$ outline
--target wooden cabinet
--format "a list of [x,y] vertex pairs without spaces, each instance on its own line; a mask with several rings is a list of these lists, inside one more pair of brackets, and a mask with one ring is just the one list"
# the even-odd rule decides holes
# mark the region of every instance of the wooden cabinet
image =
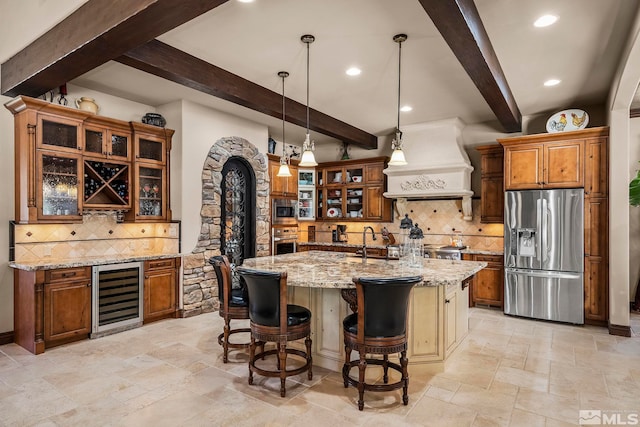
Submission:
[[324,163],[317,166],[318,179],[316,219],[329,221],[333,220],[378,221],[391,221],[391,200],[382,196],[385,189],[385,177],[383,170],[388,158],[382,157],[363,159]]
[[291,177],[278,177],[277,174],[280,166],[279,157],[268,153],[269,165],[270,187],[270,194],[272,198],[292,198],[297,199],[298,195],[298,160],[290,160],[289,168],[291,173]]
[[[164,221],[170,220],[168,175],[172,130],[98,116],[89,112],[70,108],[27,97],[20,96],[4,105],[14,114],[16,175],[15,184],[15,218],[19,223],[60,222],[82,221],[83,210],[111,210],[126,211],[126,220]],[[144,201],[140,191],[148,181],[155,198],[152,202]],[[148,178],[140,174],[140,165],[157,168],[160,172]]]
[[504,148],[504,180],[505,190],[552,188],[579,188],[584,186],[584,156],[586,131],[579,131],[575,132],[526,136],[517,138],[499,139]]
[[46,347],[50,347],[64,343],[87,338],[91,330],[91,268],[70,268],[47,271],[45,275],[44,294],[44,339]]
[[607,325],[608,317],[609,264],[608,183],[608,127],[596,127],[573,132],[525,136],[498,140],[505,147],[505,189],[552,188],[584,188],[584,255],[584,307],[585,323],[603,325]]
[[504,150],[502,146],[494,144],[475,148],[481,153],[481,223],[503,223],[504,217],[504,190],[503,186],[504,176]]
[[43,353],[46,348],[86,338],[91,331],[91,267],[76,267],[63,269],[30,271],[14,269],[14,342],[35,354]]
[[585,312],[585,322],[606,325],[608,318],[608,231],[608,216],[608,202],[606,198],[595,198],[587,197],[585,201],[585,261],[584,286],[585,300],[584,304]]
[[178,312],[177,300],[179,279],[178,274],[180,263],[179,258],[144,261],[144,323],[148,323],[154,321],[170,317],[176,317]]
[[475,306],[476,303],[498,307],[502,308],[504,303],[504,267],[503,256],[497,255],[465,254],[464,259],[474,261],[487,262],[487,266],[476,274],[470,282],[469,306]]
[[453,285],[447,285],[445,293],[444,308],[444,344],[445,358],[449,355],[466,336],[468,332],[468,302],[469,298],[468,287],[464,288],[460,283]]

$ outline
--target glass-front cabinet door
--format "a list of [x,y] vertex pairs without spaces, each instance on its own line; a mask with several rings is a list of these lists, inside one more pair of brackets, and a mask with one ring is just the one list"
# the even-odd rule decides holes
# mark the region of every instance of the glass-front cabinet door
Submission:
[[299,187],[298,192],[298,220],[315,220],[315,187],[311,186],[306,187]]
[[85,139],[84,154],[90,156],[94,156],[126,161],[130,160],[130,149],[131,133],[126,131],[108,129],[90,126],[85,126],[84,130],[85,134]]
[[163,139],[145,135],[136,135],[135,139],[136,151],[136,160],[161,164],[166,164],[166,147],[165,149],[166,140]]
[[166,217],[166,201],[163,196],[166,192],[166,171],[164,167],[157,167],[150,165],[144,165],[138,164],[136,167],[137,203],[135,207],[135,214],[137,219],[161,219]]
[[81,184],[80,173],[79,174],[81,159],[79,155],[62,155],[58,153],[38,151],[38,166],[42,173],[42,180],[37,183],[37,194],[38,218],[44,220],[55,220],[80,219],[80,204],[78,194],[78,190]]
[[37,147],[56,151],[77,152],[81,147],[80,143],[82,138],[81,131],[81,121],[43,114],[38,114],[37,137]]

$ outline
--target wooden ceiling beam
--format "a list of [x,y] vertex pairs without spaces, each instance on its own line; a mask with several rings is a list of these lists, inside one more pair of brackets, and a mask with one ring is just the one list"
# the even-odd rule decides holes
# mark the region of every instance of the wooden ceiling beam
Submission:
[[421,4],[432,20],[496,116],[507,132],[520,132],[522,128],[522,120],[520,111],[513,96],[473,0],[419,0]]
[[1,94],[9,96],[26,95],[36,97],[73,79],[121,55],[134,47],[141,45],[218,6],[229,0],[89,0],[57,25],[1,65]]
[[[282,94],[277,93],[157,40],[153,40],[141,46],[135,47],[115,60],[126,65],[234,103],[276,118],[282,118]],[[310,109],[310,129],[320,133],[366,149],[377,149],[377,137],[353,126],[313,109]],[[299,126],[306,127],[306,105],[286,98],[286,121]]]

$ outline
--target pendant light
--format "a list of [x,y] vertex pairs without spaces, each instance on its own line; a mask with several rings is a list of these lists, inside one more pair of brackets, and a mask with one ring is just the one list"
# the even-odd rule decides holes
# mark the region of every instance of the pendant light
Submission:
[[393,150],[391,158],[388,164],[401,166],[407,164],[404,153],[402,149],[402,133],[400,130],[400,99],[401,91],[400,93],[401,73],[401,43],[407,40],[407,34],[398,34],[393,37],[393,41],[397,43],[399,47],[398,76],[398,94],[397,117],[397,126],[395,132],[395,138],[392,142],[392,148]]
[[277,175],[279,177],[292,177],[289,167],[288,162],[288,158],[285,153],[285,101],[284,82],[285,78],[289,76],[289,73],[285,71],[278,72],[278,76],[282,78],[282,155],[280,159],[280,166]]
[[303,35],[300,40],[307,45],[307,95],[306,118],[306,135],[305,140],[303,143],[303,152],[299,166],[308,167],[313,167],[318,165],[313,154],[314,148],[314,142],[310,140],[309,119],[309,45],[315,41],[315,37],[312,35]]

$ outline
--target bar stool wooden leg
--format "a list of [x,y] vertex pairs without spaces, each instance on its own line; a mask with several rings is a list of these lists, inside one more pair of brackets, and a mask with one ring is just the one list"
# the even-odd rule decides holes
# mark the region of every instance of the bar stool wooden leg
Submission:
[[309,380],[312,380],[313,376],[312,369],[312,365],[311,346],[312,342],[310,338],[311,337],[306,337],[305,340],[305,345],[307,357],[307,363],[309,364],[308,377]]
[[364,401],[365,379],[365,374],[367,362],[366,360],[364,350],[359,353],[360,360],[358,365],[359,369],[359,382],[357,388],[359,393],[358,408],[362,411],[364,407]]
[[401,352],[400,362],[402,370],[403,392],[403,403],[405,406],[408,405],[408,381],[409,383],[408,374],[408,359],[406,356],[406,349]]
[[[249,365],[251,365],[251,364],[254,359],[256,346],[256,342],[254,337],[252,335],[251,339],[250,344],[249,350],[250,349],[249,361]],[[249,369],[248,384],[251,385],[253,384],[253,372],[251,368],[251,366],[249,366]]]

